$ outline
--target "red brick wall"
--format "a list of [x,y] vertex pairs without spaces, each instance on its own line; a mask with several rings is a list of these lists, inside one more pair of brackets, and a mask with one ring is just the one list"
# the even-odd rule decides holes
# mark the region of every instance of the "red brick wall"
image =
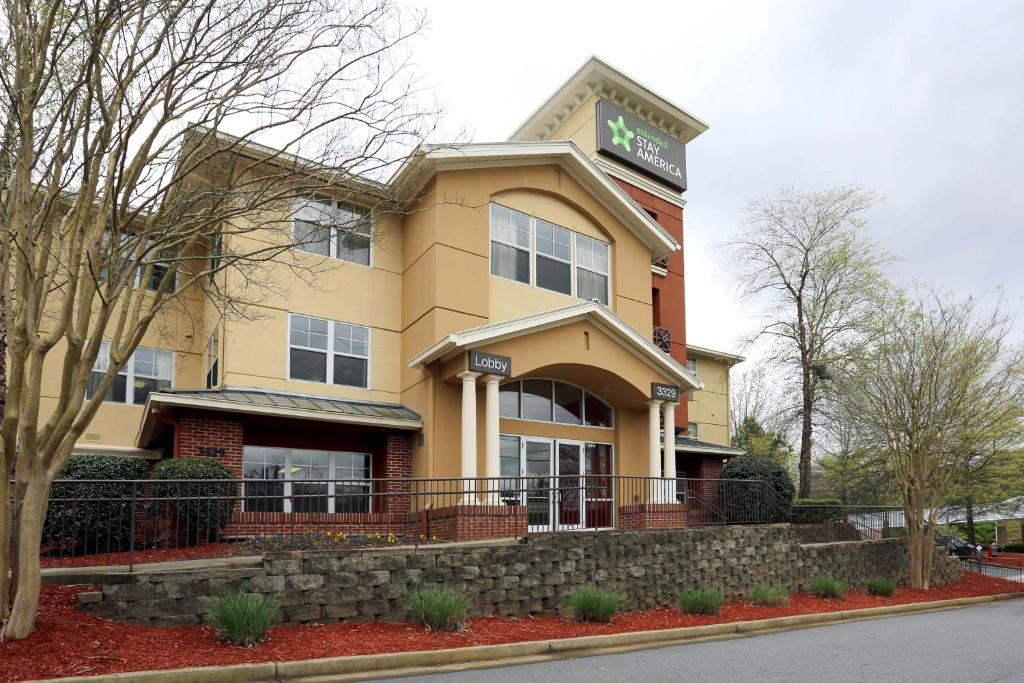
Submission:
[[407,480],[412,476],[412,461],[413,443],[411,434],[391,434],[386,437],[383,472],[381,476],[390,479],[401,478],[405,480],[387,482],[388,494],[383,501],[383,513],[408,513],[412,508],[410,496],[411,482]]
[[525,506],[490,505],[460,505],[439,509],[420,512],[420,529],[423,534],[443,540],[458,541],[516,537],[525,535],[527,531],[527,514]]
[[224,455],[218,458],[221,462],[233,470],[238,476],[242,476],[243,439],[244,429],[241,421],[223,417],[198,414],[183,415],[178,422],[174,457],[192,457],[210,454],[202,449],[223,449]]
[[676,503],[646,503],[619,507],[618,528],[628,530],[670,528],[681,528],[687,526],[688,516],[687,505]]
[[[670,330],[672,338],[670,355],[685,367],[687,362],[686,345],[685,288],[683,249],[668,256],[668,274],[664,277],[652,273],[652,287],[659,290],[659,310],[653,317],[659,321],[659,326]],[[680,245],[684,245],[683,209],[612,175],[613,180],[638,204],[652,216]],[[676,428],[685,428],[688,423],[687,402],[682,400],[676,410]],[[649,331],[639,331],[651,335]]]

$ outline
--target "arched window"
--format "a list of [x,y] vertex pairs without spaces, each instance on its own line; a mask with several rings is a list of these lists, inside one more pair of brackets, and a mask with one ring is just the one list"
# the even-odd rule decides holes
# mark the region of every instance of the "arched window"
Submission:
[[500,417],[598,427],[613,427],[613,410],[611,406],[586,390],[574,385],[560,381],[544,379],[526,379],[505,383],[500,388]]

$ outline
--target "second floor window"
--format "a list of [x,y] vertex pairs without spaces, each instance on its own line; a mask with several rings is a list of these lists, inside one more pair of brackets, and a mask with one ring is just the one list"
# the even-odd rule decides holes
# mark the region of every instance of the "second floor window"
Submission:
[[369,357],[370,351],[369,328],[362,326],[293,314],[289,318],[289,378],[299,380],[364,388],[368,388]]
[[698,377],[698,364],[696,358],[689,358],[687,361],[687,366],[688,370],[694,377]]
[[492,202],[490,206],[490,274],[587,300],[597,300],[607,305],[609,301],[610,248],[608,243],[578,233]]
[[688,422],[688,436],[693,439],[699,439],[698,432],[699,434],[698,423],[696,422]]
[[[118,375],[103,401],[140,405],[145,404],[147,397],[151,392],[171,389],[173,384],[173,352],[145,347],[138,347]],[[103,342],[100,352],[95,362],[86,393],[87,400],[94,396],[109,366],[110,342]]]
[[333,200],[321,199],[302,199],[296,201],[293,226],[293,238],[295,249],[364,265],[370,265],[372,234],[372,221],[368,210]]

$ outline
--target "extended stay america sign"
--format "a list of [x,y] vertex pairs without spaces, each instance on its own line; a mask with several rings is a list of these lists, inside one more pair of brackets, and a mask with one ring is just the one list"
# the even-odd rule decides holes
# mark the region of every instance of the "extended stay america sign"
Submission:
[[686,190],[686,164],[685,145],[663,131],[650,125],[618,106],[606,100],[598,100],[597,111],[598,151],[636,170],[680,191]]

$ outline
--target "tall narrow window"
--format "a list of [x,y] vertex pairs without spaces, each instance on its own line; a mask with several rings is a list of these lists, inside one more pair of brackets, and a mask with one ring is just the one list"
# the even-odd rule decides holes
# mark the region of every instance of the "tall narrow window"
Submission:
[[609,265],[608,244],[584,235],[576,234],[577,289],[577,297],[586,300],[597,300],[607,305],[609,301],[608,283],[609,271]]
[[572,232],[539,219],[536,222],[536,283],[539,287],[566,294],[572,294],[572,261]]
[[699,431],[697,422],[688,422],[688,436],[693,439],[699,439]]
[[694,377],[698,377],[698,364],[697,359],[693,358],[688,358],[687,362],[687,366],[688,370]]
[[206,352],[206,388],[211,389],[219,385],[219,342],[217,330],[214,330],[209,341]]
[[491,274],[529,284],[530,280],[530,219],[527,215],[496,204],[490,204]]
[[289,378],[299,380],[364,388],[368,387],[370,344],[368,327],[341,322],[329,321],[307,316],[292,314],[289,320]]

